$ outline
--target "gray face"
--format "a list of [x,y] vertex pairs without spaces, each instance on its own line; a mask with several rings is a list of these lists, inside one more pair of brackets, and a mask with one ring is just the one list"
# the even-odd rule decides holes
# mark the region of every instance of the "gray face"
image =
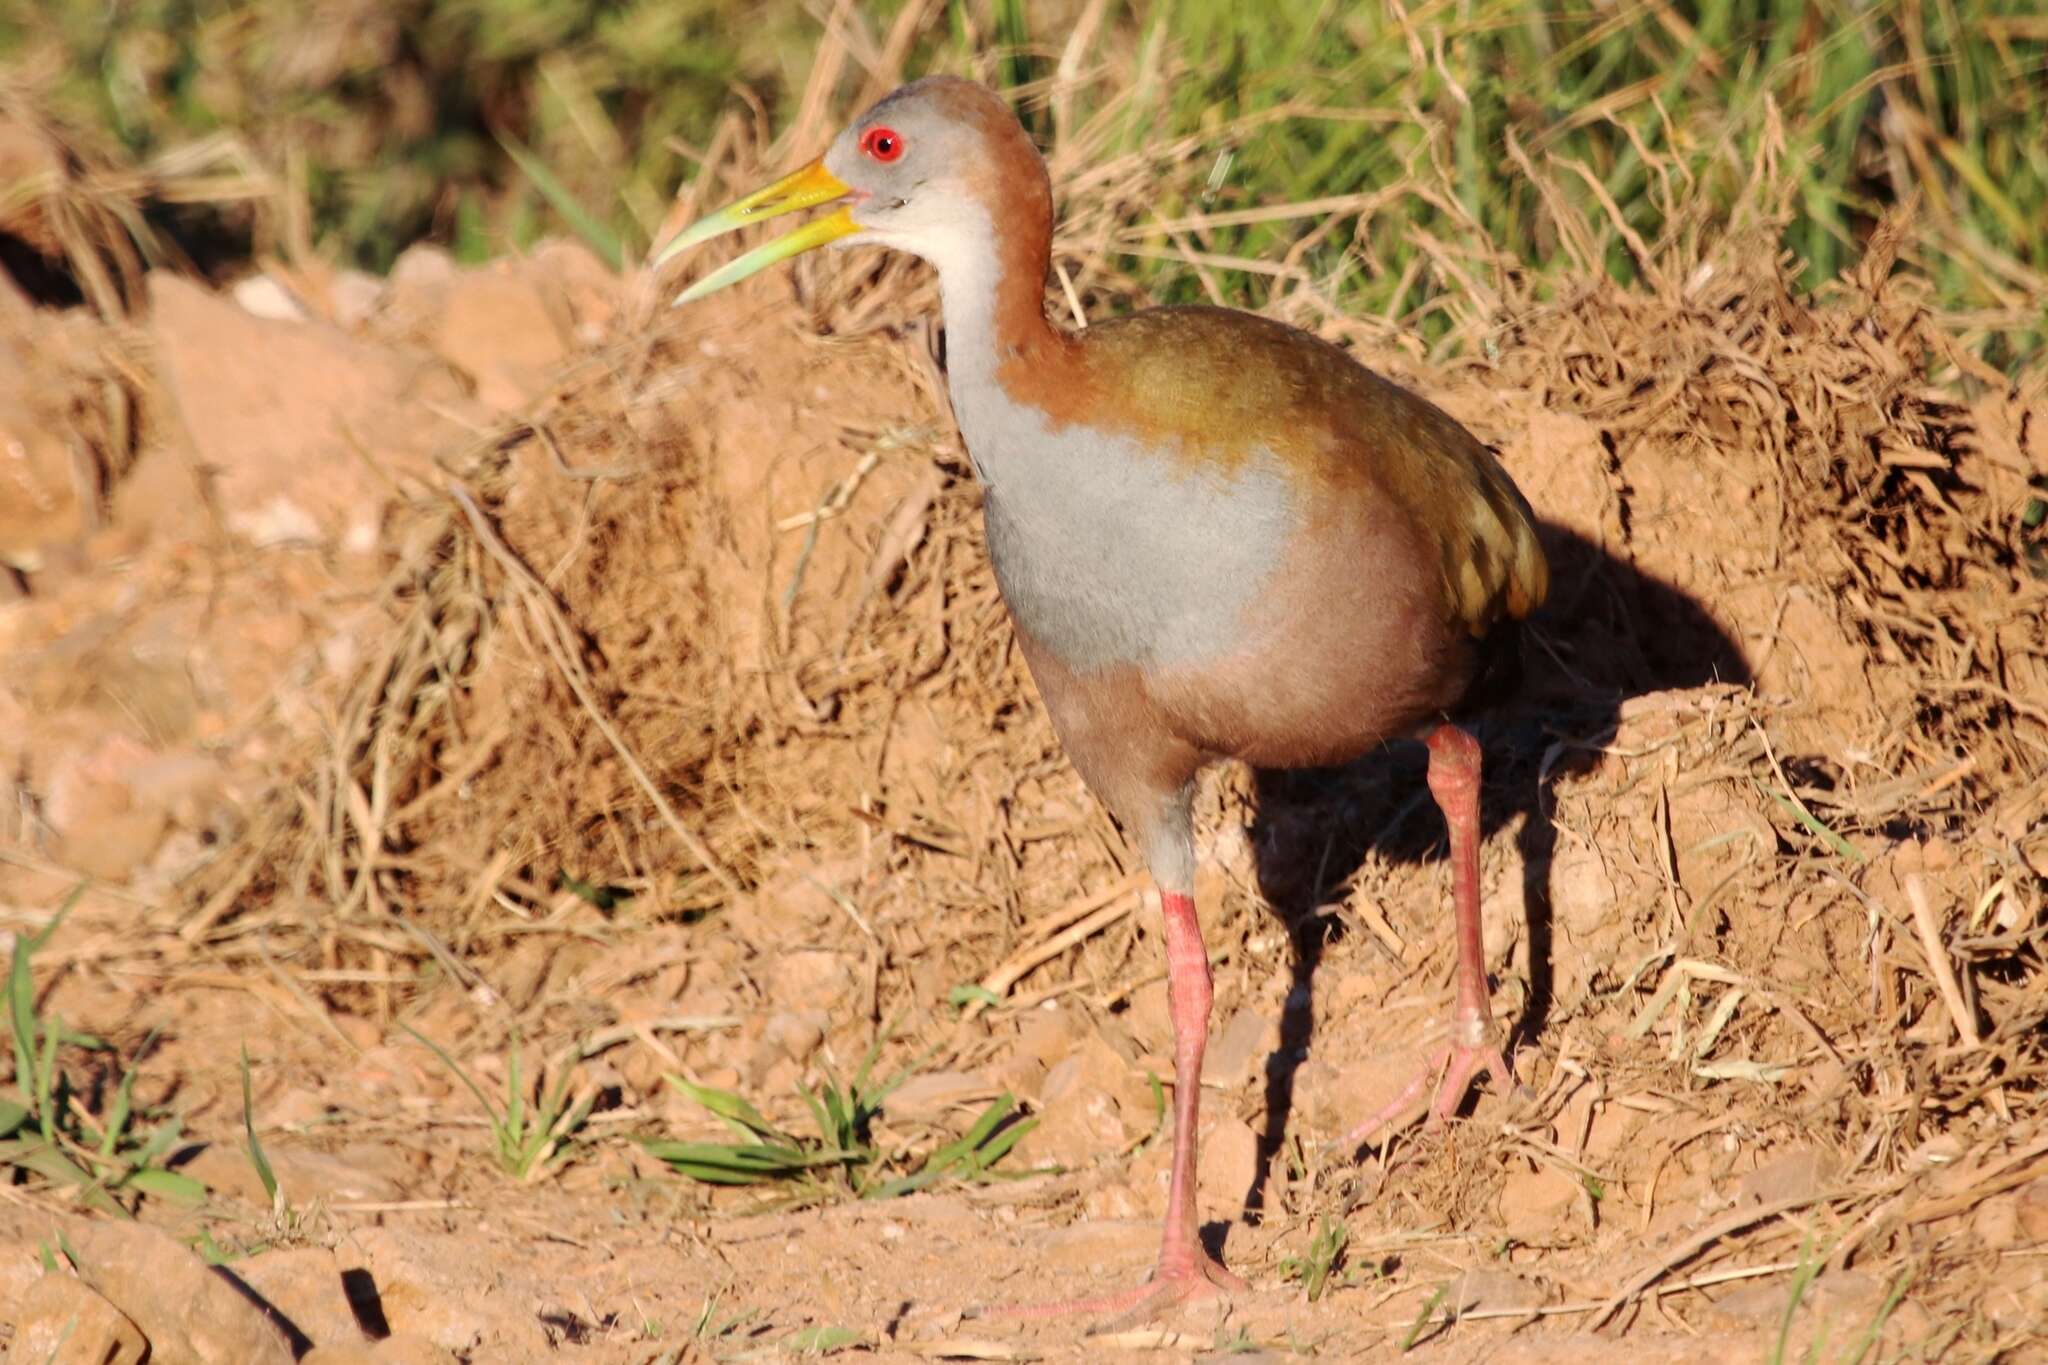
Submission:
[[929,80],[905,86],[877,104],[840,134],[824,157],[825,168],[855,192],[851,217],[867,230],[847,243],[878,243],[916,254],[940,266],[969,245],[961,239],[966,232],[985,231],[987,219],[974,183],[987,158],[978,129],[943,106],[940,83]]

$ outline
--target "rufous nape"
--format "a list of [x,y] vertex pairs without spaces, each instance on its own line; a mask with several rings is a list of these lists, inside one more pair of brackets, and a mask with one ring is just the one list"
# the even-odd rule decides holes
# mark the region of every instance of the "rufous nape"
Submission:
[[1138,1318],[1178,1300],[1243,1287],[1199,1242],[1195,1206],[1199,1089],[1213,990],[1195,906],[1191,800],[1198,772],[1221,758],[1277,768],[1340,764],[1397,738],[1427,743],[1427,783],[1448,824],[1457,938],[1456,997],[1450,1038],[1405,1092],[1346,1136],[1348,1148],[1412,1107],[1438,1073],[1431,1122],[1451,1116],[1477,1076],[1513,1083],[1489,1016],[1479,886],[1481,747],[1454,719],[1498,697],[1513,681],[1518,624],[1545,599],[1548,572],[1529,505],[1490,452],[1449,415],[1304,331],[1249,313],[1216,307],[1156,308],[1066,332],[1045,311],[1054,219],[1049,175],[1029,136],[1000,97],[970,80],[934,76],[897,89],[839,135],[821,159],[683,230],[652,258],[658,266],[695,243],[799,208],[832,204],[832,212],[723,266],[680,294],[685,303],[826,242],[883,244],[922,257],[939,271],[950,402],[983,492],[988,552],[1021,650],[1073,765],[1142,852],[1161,896],[1174,1044],[1174,1142],[1160,1258],[1148,1281],[1114,1296],[1046,1308]]

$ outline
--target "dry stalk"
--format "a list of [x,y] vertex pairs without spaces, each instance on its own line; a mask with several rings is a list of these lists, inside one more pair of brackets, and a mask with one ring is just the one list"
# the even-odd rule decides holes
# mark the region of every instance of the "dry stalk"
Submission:
[[684,823],[651,778],[642,763],[595,700],[588,679],[570,643],[572,637],[552,596],[525,565],[499,538],[466,488],[452,480],[448,486],[479,540],[519,586],[523,602],[549,656],[576,695],[591,723],[606,739],[673,832],[697,861],[719,881],[729,894],[740,894],[742,887],[698,835]]

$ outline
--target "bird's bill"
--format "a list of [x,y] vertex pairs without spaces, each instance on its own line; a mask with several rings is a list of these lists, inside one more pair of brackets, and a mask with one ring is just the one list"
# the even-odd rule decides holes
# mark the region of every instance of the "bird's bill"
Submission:
[[[752,223],[846,197],[849,187],[825,169],[821,159],[705,217],[677,234],[655,254],[649,264],[657,268],[687,248]],[[850,206],[843,207],[738,257],[684,290],[673,302],[677,305],[693,301],[757,273],[769,266],[862,230],[850,217]]]

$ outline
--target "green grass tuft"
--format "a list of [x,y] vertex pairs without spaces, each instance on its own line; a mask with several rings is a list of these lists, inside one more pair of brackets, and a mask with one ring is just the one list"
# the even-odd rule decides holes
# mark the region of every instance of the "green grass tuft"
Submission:
[[813,1122],[813,1136],[801,1136],[780,1128],[742,1095],[667,1074],[665,1081],[719,1118],[742,1140],[732,1144],[635,1137],[644,1150],[682,1175],[713,1185],[781,1185],[787,1192],[780,1205],[821,1203],[836,1198],[881,1199],[905,1195],[943,1180],[979,1181],[1003,1177],[992,1169],[1036,1124],[1036,1118],[1017,1118],[1014,1098],[1006,1092],[988,1105],[964,1135],[937,1148],[916,1165],[906,1167],[898,1155],[882,1153],[873,1142],[871,1128],[887,1097],[911,1072],[907,1069],[885,1084],[871,1084],[870,1073],[886,1030],[869,1050],[852,1082],[843,1086],[828,1072],[819,1090],[798,1087]]
[[[72,1187],[85,1205],[121,1217],[130,1213],[129,1204],[150,1196],[194,1207],[206,1199],[205,1185],[162,1164],[181,1141],[182,1127],[172,1119],[144,1131],[137,1126],[133,1102],[134,1071],[124,1069],[105,1114],[94,1117],[61,1062],[64,1048],[104,1053],[114,1050],[102,1040],[67,1029],[57,1017],[45,1018],[37,1008],[33,980],[33,957],[54,935],[84,892],[83,884],[71,894],[40,932],[17,938],[7,971],[6,990],[17,1099],[0,1093],[0,1167],[38,1176],[54,1185]],[[146,1054],[155,1039],[152,1033],[139,1051]]]

